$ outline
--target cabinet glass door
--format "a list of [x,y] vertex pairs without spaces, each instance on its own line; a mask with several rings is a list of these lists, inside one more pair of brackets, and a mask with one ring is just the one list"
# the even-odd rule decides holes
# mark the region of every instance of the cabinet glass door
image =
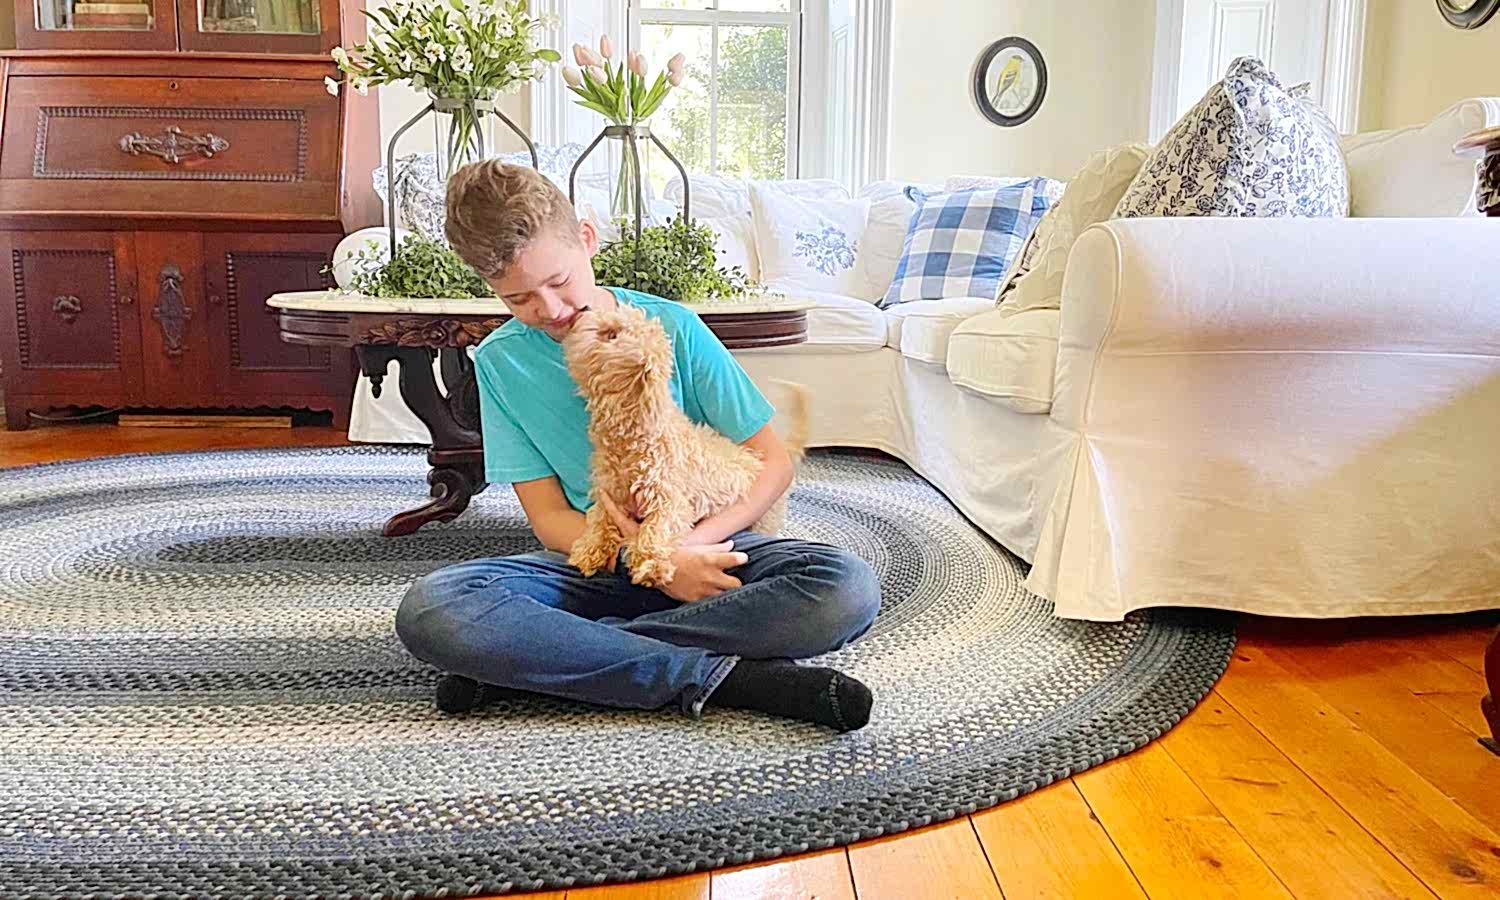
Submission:
[[32,0],[32,11],[30,17],[22,16],[17,22],[17,46],[22,49],[177,49],[176,13],[172,0]]
[[179,0],[182,11],[183,49],[194,50],[293,53],[324,53],[335,47],[338,30],[338,0]]

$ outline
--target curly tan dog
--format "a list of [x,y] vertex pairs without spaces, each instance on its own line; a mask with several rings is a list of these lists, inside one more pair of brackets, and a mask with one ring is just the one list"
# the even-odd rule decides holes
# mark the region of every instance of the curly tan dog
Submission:
[[[657,587],[671,582],[675,568],[670,561],[681,537],[702,520],[743,499],[764,467],[761,457],[707,426],[692,422],[675,402],[670,389],[674,352],[662,324],[624,303],[612,312],[584,311],[562,343],[566,362],[590,413],[591,464],[593,505],[586,515],[586,529],[572,548],[568,562],[588,576],[608,566],[615,558],[624,538],[599,499],[603,493],[620,509],[635,508],[642,524],[626,558],[634,583]],[[801,458],[806,442],[806,392],[801,386],[783,382],[792,391],[791,431],[785,442],[795,464]],[[752,528],[759,533],[775,534],[785,522],[785,493]]]

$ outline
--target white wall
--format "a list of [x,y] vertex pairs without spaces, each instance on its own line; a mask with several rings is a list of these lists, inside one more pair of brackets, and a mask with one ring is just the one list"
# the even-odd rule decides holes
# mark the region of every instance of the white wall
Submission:
[[1423,123],[1459,100],[1477,96],[1500,96],[1500,14],[1475,31],[1455,29],[1446,22],[1432,3],[1409,0],[1368,0],[1366,38],[1360,114],[1361,130],[1374,130]]
[[[938,181],[950,174],[1043,175],[1070,178],[1092,152],[1123,142],[1146,140],[1149,125],[1155,0],[1088,0],[1079,4],[1020,0],[896,0],[892,81],[891,178]],[[982,117],[972,98],[972,69],[986,45],[1011,34],[1027,38],[1041,50],[1049,71],[1049,87],[1043,106],[1031,120],[1015,128],[998,127]]]

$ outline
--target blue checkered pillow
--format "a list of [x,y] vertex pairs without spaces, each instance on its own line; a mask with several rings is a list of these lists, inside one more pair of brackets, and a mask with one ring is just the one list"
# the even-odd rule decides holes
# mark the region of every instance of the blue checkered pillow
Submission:
[[1011,263],[1049,204],[1037,187],[1038,178],[999,187],[928,194],[913,186],[906,189],[907,196],[918,205],[909,225],[901,257],[890,288],[878,304],[882,308],[917,300],[969,297],[994,298]]

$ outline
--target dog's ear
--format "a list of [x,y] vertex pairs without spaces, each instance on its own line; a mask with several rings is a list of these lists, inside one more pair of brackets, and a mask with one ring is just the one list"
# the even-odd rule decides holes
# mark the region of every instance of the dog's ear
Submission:
[[659,323],[652,323],[657,326],[656,331],[660,339],[644,341],[637,351],[639,366],[643,379],[649,382],[670,380],[673,369],[672,347]]

